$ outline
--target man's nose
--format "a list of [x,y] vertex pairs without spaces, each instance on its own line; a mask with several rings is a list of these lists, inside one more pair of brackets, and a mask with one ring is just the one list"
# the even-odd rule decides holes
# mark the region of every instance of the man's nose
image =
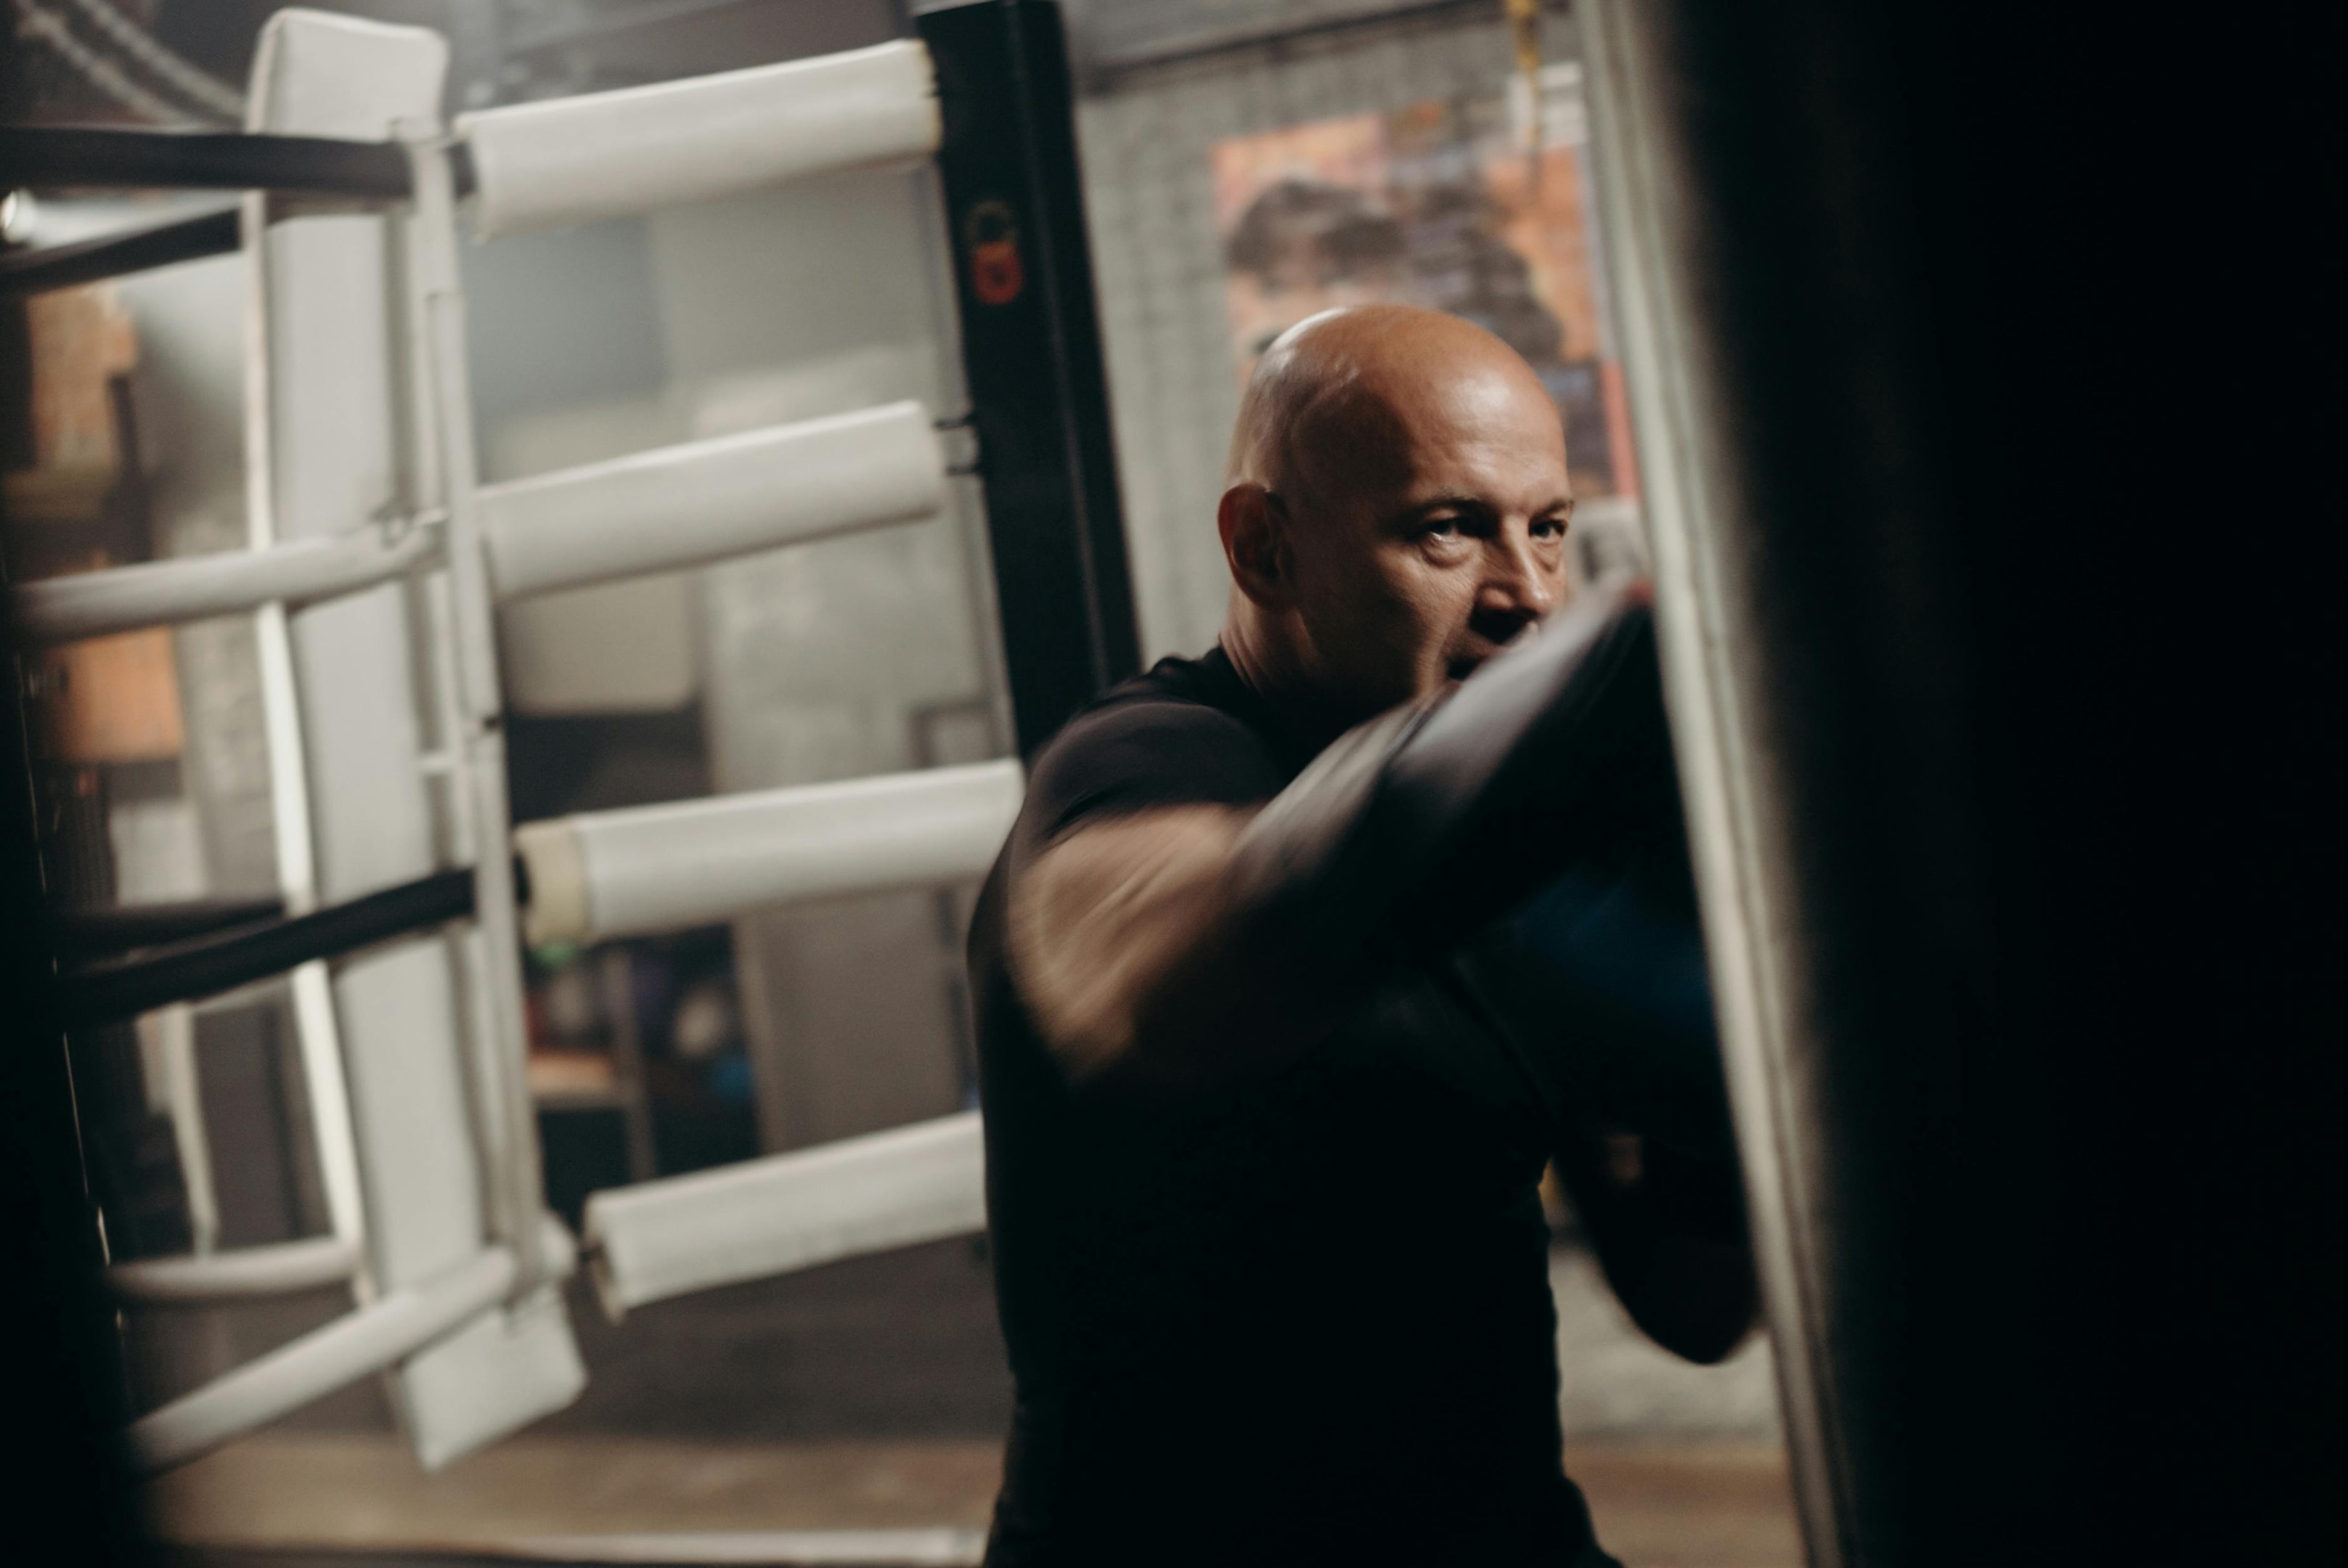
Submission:
[[1536,556],[1529,535],[1518,536],[1511,529],[1493,540],[1492,562],[1480,598],[1484,609],[1514,614],[1533,621],[1545,616],[1555,607],[1557,589],[1542,562]]

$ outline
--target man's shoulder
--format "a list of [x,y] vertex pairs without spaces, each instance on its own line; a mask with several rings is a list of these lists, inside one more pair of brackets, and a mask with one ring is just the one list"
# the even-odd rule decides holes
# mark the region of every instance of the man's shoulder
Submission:
[[1218,654],[1198,659],[1165,658],[1148,671],[1102,692],[1071,719],[1036,757],[1035,771],[1095,764],[1106,754],[1138,747],[1148,751],[1197,744],[1262,750],[1266,743],[1239,702],[1236,679]]
[[1078,713],[1039,753],[1030,772],[1028,825],[1048,839],[1086,816],[1189,804],[1251,804],[1275,794],[1287,780],[1266,736],[1251,722],[1229,670],[1211,655],[1202,660],[1167,659],[1146,673],[1108,691]]

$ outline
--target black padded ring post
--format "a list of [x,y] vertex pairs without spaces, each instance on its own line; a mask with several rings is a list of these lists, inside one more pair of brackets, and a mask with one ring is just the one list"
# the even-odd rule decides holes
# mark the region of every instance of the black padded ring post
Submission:
[[1031,0],[924,9],[915,20],[936,68],[944,128],[937,159],[957,288],[962,349],[980,461],[954,471],[976,475],[983,486],[1007,676],[1020,753],[1031,758],[1092,696],[1140,671],[1140,644],[1121,514],[1107,387],[1084,211],[1066,39],[1057,6]]

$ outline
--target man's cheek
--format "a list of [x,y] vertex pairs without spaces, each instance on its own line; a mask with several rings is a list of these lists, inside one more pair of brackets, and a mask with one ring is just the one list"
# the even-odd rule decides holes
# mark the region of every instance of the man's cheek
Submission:
[[1421,630],[1420,635],[1439,651],[1447,652],[1464,645],[1468,637],[1475,601],[1473,591],[1462,592],[1449,583],[1428,584],[1414,604],[1414,617]]

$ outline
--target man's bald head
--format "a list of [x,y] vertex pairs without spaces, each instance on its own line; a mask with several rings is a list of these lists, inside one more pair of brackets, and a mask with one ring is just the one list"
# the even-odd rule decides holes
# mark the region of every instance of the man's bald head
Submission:
[[1486,405],[1518,395],[1550,407],[1546,391],[1525,361],[1496,335],[1457,316],[1414,306],[1383,304],[1334,309],[1308,318],[1285,331],[1262,355],[1247,384],[1227,463],[1225,484],[1251,481],[1277,493],[1310,494],[1336,483],[1393,481],[1407,458],[1412,429],[1462,398]]
[[1526,363],[1496,336],[1459,318],[1413,307],[1377,304],[1323,313],[1287,331],[1265,353],[1249,381],[1231,449],[1219,524],[1235,586],[1223,646],[1253,685],[1345,719],[1421,695],[1470,670],[1556,604],[1565,589],[1563,538],[1570,506],[1562,425],[1546,388]]

